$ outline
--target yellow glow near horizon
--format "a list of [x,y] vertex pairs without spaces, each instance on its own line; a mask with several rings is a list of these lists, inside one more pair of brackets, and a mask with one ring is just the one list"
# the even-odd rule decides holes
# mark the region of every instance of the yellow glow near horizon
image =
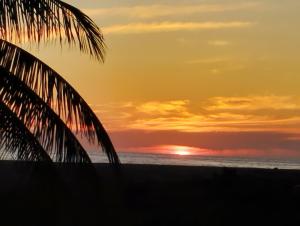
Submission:
[[174,154],[182,156],[190,155],[193,154],[189,151],[189,147],[181,146],[176,146],[172,149],[174,149]]

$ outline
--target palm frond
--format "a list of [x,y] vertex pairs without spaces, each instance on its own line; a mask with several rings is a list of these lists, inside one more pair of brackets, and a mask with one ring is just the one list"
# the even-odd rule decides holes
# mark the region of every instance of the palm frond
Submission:
[[54,111],[38,96],[28,87],[17,78],[9,73],[4,69],[0,67],[0,101],[4,102],[17,116],[25,126],[32,131],[32,133],[39,141],[43,147],[56,162],[82,162],[89,163],[91,162],[85,150],[71,131]]
[[51,159],[44,150],[43,148],[34,136],[18,118],[4,103],[0,101],[0,121],[1,119],[0,128],[0,144],[1,154],[0,158],[3,159],[8,153],[13,158],[20,160],[35,161],[40,161],[51,162]]
[[110,162],[118,165],[119,161],[118,157],[111,141],[107,133],[97,117],[87,103],[73,87],[55,71],[47,65],[26,51],[4,40],[0,40],[0,66],[4,68],[15,76],[29,87],[40,96],[42,100],[48,104],[59,116],[65,120],[67,125],[75,127],[76,132],[79,132],[91,142],[89,143],[95,143],[102,147],[102,149],[107,155]]
[[7,40],[14,40],[18,42],[23,42],[27,40],[39,43],[44,40],[44,41],[55,38],[58,38],[60,44],[67,43],[71,46],[73,45],[77,45],[81,51],[88,53],[93,56],[102,61],[104,60],[105,48],[103,35],[97,25],[86,15],[78,9],[62,1],[58,0],[0,0],[0,38]]

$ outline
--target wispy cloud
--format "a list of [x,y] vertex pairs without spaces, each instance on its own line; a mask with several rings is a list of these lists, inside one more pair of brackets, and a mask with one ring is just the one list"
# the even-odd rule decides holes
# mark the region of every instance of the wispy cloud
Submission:
[[242,28],[246,28],[251,26],[255,23],[250,22],[240,21],[233,21],[229,22],[172,22],[138,23],[122,24],[103,27],[103,32],[106,34],[133,34],[148,33],[161,32],[182,31],[189,31],[210,30],[225,29]]
[[235,97],[215,97],[210,99],[208,105],[206,109],[211,111],[214,110],[230,111],[235,110],[259,110],[263,109],[276,110],[300,110],[300,102],[299,98],[288,96],[265,95],[267,96],[257,96]]
[[172,114],[172,115],[176,114],[180,114],[181,115],[187,113],[186,111],[186,107],[189,103],[189,101],[187,100],[176,100],[174,101],[168,101],[164,102],[156,101],[148,102],[141,104],[136,107],[136,109],[138,112],[145,113],[151,115],[155,114],[158,115],[168,115]]
[[230,60],[229,58],[222,57],[218,57],[216,58],[205,58],[197,59],[186,61],[186,64],[211,64],[222,63],[226,62]]
[[212,40],[207,42],[209,43],[207,44],[214,46],[226,46],[230,45],[230,42],[223,40]]
[[283,131],[298,131],[300,124],[300,117],[298,113],[300,109],[300,100],[289,96],[282,96],[269,95],[265,96],[233,97],[214,97],[196,104],[188,100],[158,101],[153,101],[138,103],[124,103],[101,107],[101,109],[107,109],[107,111],[99,110],[98,112],[97,107],[93,107],[110,130],[130,130],[135,129],[149,131],[156,131],[171,130],[187,132],[222,131]]
[[300,156],[299,148],[300,144],[300,118],[299,114],[300,108],[300,98],[289,96],[263,95],[258,96],[212,97],[197,103],[187,100],[154,101],[117,103],[99,106],[94,104],[92,107],[100,117],[104,124],[110,132],[112,138],[118,149],[155,152],[163,152],[163,147],[168,147],[164,153],[170,152],[170,145],[193,147],[193,152],[197,154],[220,155],[244,155],[248,156],[252,155],[275,156]]
[[237,11],[244,10],[255,9],[261,4],[257,2],[247,2],[249,3],[229,4],[230,3],[222,4],[205,4],[201,3],[199,4],[189,4],[191,5],[183,4],[178,4],[162,5],[158,4],[148,5],[140,5],[128,7],[117,7],[105,8],[83,9],[84,12],[93,17],[102,16],[108,17],[109,16],[119,16],[131,18],[144,19],[155,18],[159,17],[187,15],[195,14],[200,13],[213,13],[229,11]]

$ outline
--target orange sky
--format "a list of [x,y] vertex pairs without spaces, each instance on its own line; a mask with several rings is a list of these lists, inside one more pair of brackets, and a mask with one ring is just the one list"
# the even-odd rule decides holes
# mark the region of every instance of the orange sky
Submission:
[[151,1],[82,0],[78,1],[66,1],[76,5],[93,18],[102,29],[108,46],[106,61],[103,65],[78,52],[67,48],[61,49],[52,45],[44,46],[37,50],[32,46],[30,50],[60,72],[71,84],[75,86],[95,111],[111,135],[115,145],[119,151],[164,152],[176,152],[175,146],[183,146],[193,154],[285,156],[300,156],[300,138],[299,134],[300,116],[300,29],[300,15],[298,11],[300,2],[292,0],[283,1],[277,0],[246,1],[238,0],[217,0],[205,1],[195,0]]

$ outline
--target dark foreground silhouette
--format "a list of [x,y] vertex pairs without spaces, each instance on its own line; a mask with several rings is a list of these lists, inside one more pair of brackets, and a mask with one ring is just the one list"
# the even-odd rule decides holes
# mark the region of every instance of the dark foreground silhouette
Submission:
[[282,225],[300,225],[300,171],[284,170],[244,169],[201,167],[159,166],[137,165],[123,165],[119,173],[115,171],[105,164],[94,164],[95,170],[92,166],[74,165],[56,165],[55,168],[36,163],[8,162],[0,162],[0,190],[1,212],[0,225],[28,225],[32,226],[55,225],[69,226],[110,225],[151,225],[155,226],[164,225]]

